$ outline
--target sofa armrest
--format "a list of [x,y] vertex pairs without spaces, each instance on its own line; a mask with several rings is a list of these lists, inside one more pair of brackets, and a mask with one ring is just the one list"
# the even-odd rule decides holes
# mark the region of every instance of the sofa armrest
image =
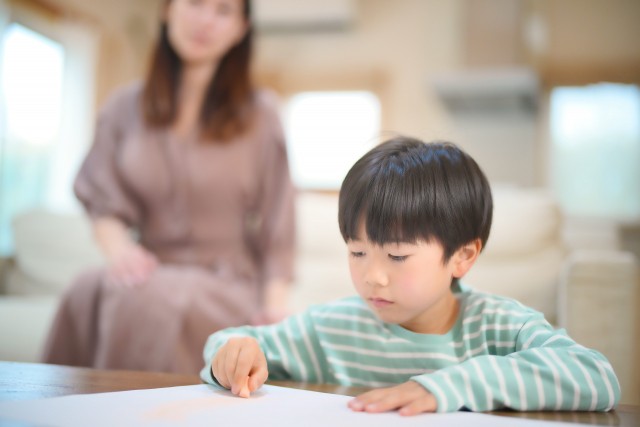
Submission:
[[8,293],[8,287],[7,285],[9,273],[15,268],[15,260],[12,256],[4,257],[0,256],[0,295],[4,295]]
[[27,362],[40,362],[43,346],[58,304],[59,298],[55,296],[0,296],[0,360]]
[[569,334],[579,343],[602,353],[609,359],[621,383],[623,402],[638,404],[640,399],[640,373],[636,366],[638,347],[638,313],[639,282],[637,261],[632,253],[620,251],[587,251],[581,250],[574,252],[568,257],[560,278],[558,314],[559,326],[566,328]]

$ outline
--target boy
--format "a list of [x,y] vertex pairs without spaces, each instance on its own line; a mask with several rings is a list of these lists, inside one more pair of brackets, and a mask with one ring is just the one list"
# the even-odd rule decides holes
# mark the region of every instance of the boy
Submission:
[[541,314],[507,298],[474,292],[457,282],[471,268],[489,237],[492,215],[492,197],[486,177],[472,158],[451,143],[426,143],[400,136],[372,149],[353,166],[342,184],[339,201],[339,227],[348,247],[352,281],[359,296],[315,307],[272,326],[231,328],[211,335],[204,349],[205,367],[200,374],[205,381],[218,384],[245,398],[268,379],[334,383],[350,386],[382,387],[360,395],[348,404],[354,411],[381,412],[398,409],[402,415],[460,410],[487,411],[506,407],[516,410],[611,410],[620,399],[619,383],[608,361],[600,354],[577,344],[562,331],[554,331]]

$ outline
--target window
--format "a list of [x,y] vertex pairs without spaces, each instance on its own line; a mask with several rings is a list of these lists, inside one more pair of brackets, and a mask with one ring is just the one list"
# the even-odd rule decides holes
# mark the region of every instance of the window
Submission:
[[637,86],[614,84],[598,84],[585,87],[564,87],[555,89],[551,94],[552,181],[560,203],[568,214],[575,216],[610,218],[621,220],[636,220],[640,218],[640,90]]
[[0,254],[6,254],[11,250],[10,229],[11,219],[15,214],[46,201],[48,189],[50,162],[59,134],[61,114],[64,59],[64,49],[60,44],[24,26],[15,23],[8,26],[2,37],[1,82],[4,117],[0,142],[0,222]]
[[15,5],[8,6],[0,0],[0,12],[9,11],[0,17],[0,32],[0,257],[13,253],[11,226],[14,217],[32,209],[43,209],[61,212],[79,211],[80,207],[72,192],[72,183],[81,161],[90,144],[94,118],[94,67],[98,38],[94,29],[82,22],[59,17],[42,16],[37,11]]
[[377,97],[369,91],[343,91],[339,92],[303,92],[292,97],[286,107],[285,122],[291,171],[294,182],[299,189],[311,189],[337,190],[354,162],[375,145],[380,129],[380,105]]

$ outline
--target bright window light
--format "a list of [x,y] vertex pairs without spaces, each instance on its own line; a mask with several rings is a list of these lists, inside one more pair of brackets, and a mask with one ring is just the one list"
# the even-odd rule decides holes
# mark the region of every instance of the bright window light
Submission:
[[376,144],[380,129],[380,105],[376,95],[365,91],[348,91],[346,92],[306,92],[293,96],[288,103],[285,116],[290,164],[293,180],[299,189],[339,189],[343,179],[353,163]]
[[4,33],[2,51],[2,88],[6,114],[8,139],[35,144],[47,144],[52,142],[57,134],[60,122],[62,93],[64,50],[60,44],[18,24],[11,24]]
[[59,146],[59,135],[62,113],[63,68],[65,53],[62,45],[26,27],[13,23],[0,34],[2,46],[0,94],[0,101],[4,115],[0,129],[0,255],[10,254],[13,250],[11,227],[12,219],[19,213],[45,204],[50,188],[54,152]]
[[630,220],[640,219],[640,90],[637,86],[616,84],[598,84],[584,87],[566,87],[554,89],[551,98],[552,174],[553,183],[559,201],[569,215]]

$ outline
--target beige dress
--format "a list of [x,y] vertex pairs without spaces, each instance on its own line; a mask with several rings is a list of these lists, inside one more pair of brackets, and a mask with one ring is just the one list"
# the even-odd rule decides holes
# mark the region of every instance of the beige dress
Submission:
[[117,217],[137,231],[141,244],[157,256],[161,264],[144,286],[130,288],[114,285],[105,280],[105,269],[98,269],[84,273],[71,285],[62,299],[44,350],[44,362],[111,369],[150,370],[196,374],[203,364],[202,351],[207,336],[219,329],[248,323],[261,307],[263,285],[272,278],[290,280],[292,275],[294,235],[293,187],[290,178],[283,134],[273,98],[263,91],[255,94],[256,114],[252,129],[229,143],[206,143],[193,136],[180,138],[167,131],[151,130],[144,126],[139,106],[142,85],[136,84],[123,89],[109,100],[99,115],[94,143],[77,176],[74,191],[92,218],[107,216]]

